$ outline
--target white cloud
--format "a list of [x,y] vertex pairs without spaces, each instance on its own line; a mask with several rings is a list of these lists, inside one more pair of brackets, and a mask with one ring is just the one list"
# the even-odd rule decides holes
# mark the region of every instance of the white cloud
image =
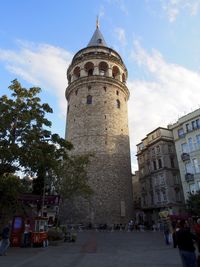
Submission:
[[136,153],[136,149],[135,145],[141,141],[148,133],[160,126],[165,128],[170,123],[175,121],[186,112],[188,113],[193,110],[199,107],[200,92],[199,88],[200,80],[200,72],[194,72],[179,65],[166,62],[161,53],[155,50],[150,54],[145,51],[138,42],[134,42],[134,52],[131,56],[136,63],[141,67],[141,70],[147,71],[151,77],[151,81],[145,80],[133,80],[129,82],[128,86],[130,90],[129,111],[129,127],[131,142],[132,154],[134,163],[134,154]]
[[[136,150],[136,144],[140,142],[149,132],[160,126],[165,127],[171,122],[176,121],[179,116],[189,112],[193,109],[197,108],[199,104],[200,94],[199,86],[200,82],[200,73],[192,71],[176,64],[168,63],[158,51],[154,50],[150,54],[142,48],[139,42],[135,42],[133,52],[131,56],[135,64],[137,63],[142,72],[145,73],[145,77],[151,77],[151,80],[142,79],[129,80],[128,87],[130,91],[129,110],[129,126],[131,142],[132,160],[132,164],[134,171],[137,167],[135,158]],[[34,44],[19,42],[19,47],[18,51],[5,50],[0,49],[0,61],[4,61],[8,70],[16,75],[33,84],[49,91],[57,100],[63,115],[65,116],[66,102],[64,95],[64,91],[67,85],[66,74],[67,68],[71,61],[72,55],[67,51],[61,48],[52,46],[47,44]]]
[[126,37],[125,30],[123,28],[117,27],[114,31],[116,34],[117,38],[119,41],[121,46],[125,46],[126,44]]
[[188,11],[190,15],[194,16],[195,15],[198,13],[200,6],[200,0],[160,0],[162,5],[162,7],[167,14],[168,18],[170,22],[174,22],[179,14],[184,10]]
[[45,90],[49,90],[49,92],[55,95],[59,104],[61,112],[65,115],[66,105],[66,101],[64,95],[64,91],[67,85],[66,72],[67,68],[71,61],[72,55],[71,53],[59,47],[55,47],[47,44],[37,44],[19,41],[18,40],[19,49],[18,51],[6,50],[0,49],[0,61],[4,61],[6,63],[6,67],[8,71],[22,78],[35,86],[38,86]]

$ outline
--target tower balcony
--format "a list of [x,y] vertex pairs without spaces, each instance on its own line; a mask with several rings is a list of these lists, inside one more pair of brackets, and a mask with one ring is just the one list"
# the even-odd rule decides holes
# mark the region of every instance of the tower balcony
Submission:
[[190,156],[189,153],[182,153],[181,156],[182,161],[186,161],[190,160]]
[[187,182],[195,181],[194,180],[194,174],[190,173],[186,173],[185,176],[186,183]]

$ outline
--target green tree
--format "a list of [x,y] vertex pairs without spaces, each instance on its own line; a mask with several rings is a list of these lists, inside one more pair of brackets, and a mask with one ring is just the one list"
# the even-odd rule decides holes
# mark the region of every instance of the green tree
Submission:
[[190,193],[189,197],[186,203],[186,205],[188,212],[192,215],[200,216],[200,190],[198,191],[194,194]]
[[16,214],[18,210],[19,210],[21,205],[18,201],[19,196],[23,191],[23,187],[21,183],[20,178],[12,174],[8,174],[6,175],[2,175],[0,178],[0,214],[2,218],[1,222],[2,221],[5,221],[11,218],[12,218],[13,214]]
[[11,99],[4,94],[0,99],[0,176],[6,173],[13,173],[20,170],[31,175],[36,177],[33,187],[36,194],[41,194],[44,186],[44,180],[48,172],[49,173],[54,174],[54,170],[57,169],[57,165],[64,159],[68,158],[67,150],[71,149],[72,145],[57,134],[52,134],[49,129],[51,126],[51,122],[45,117],[47,113],[52,113],[52,110],[47,103],[42,104],[38,95],[42,89],[35,87],[29,89],[23,88],[17,80],[13,80],[9,88],[11,91]]

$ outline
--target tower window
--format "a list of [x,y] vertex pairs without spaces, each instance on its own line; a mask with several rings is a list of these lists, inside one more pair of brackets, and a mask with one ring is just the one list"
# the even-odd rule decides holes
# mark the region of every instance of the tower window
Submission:
[[88,92],[91,88],[91,86],[88,86]]
[[102,43],[102,39],[98,39],[97,41],[99,44]]
[[117,98],[116,102],[117,108],[121,109],[120,108],[120,102]]
[[79,94],[78,93],[78,88],[75,92],[75,95]]
[[92,76],[93,75],[94,65],[92,62],[87,62],[84,67],[86,72],[87,72],[88,76]]
[[105,86],[104,89],[105,93],[107,89]]
[[124,82],[125,84],[126,80],[124,72],[122,75],[122,82]]
[[119,95],[119,91],[117,89],[116,94]]
[[77,66],[74,70],[73,75],[74,73],[74,78],[77,79],[80,77],[80,67]]
[[120,72],[118,67],[116,66],[114,66],[112,70],[112,74],[113,78],[120,80],[119,79]]
[[67,110],[67,114],[69,111],[70,105],[68,105]]
[[105,62],[103,61],[99,63],[99,74],[102,76],[106,76],[107,74],[108,68],[108,64]]
[[93,74],[93,69],[89,69],[88,72],[88,76],[92,76]]
[[93,96],[89,95],[87,97],[87,104],[92,104],[92,97]]

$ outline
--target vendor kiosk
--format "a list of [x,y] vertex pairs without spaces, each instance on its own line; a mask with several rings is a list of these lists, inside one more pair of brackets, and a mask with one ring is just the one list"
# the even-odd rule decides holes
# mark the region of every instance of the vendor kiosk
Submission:
[[33,246],[41,246],[46,247],[48,244],[48,218],[42,217],[36,217],[34,218],[32,224],[33,222],[31,237],[31,242]]

